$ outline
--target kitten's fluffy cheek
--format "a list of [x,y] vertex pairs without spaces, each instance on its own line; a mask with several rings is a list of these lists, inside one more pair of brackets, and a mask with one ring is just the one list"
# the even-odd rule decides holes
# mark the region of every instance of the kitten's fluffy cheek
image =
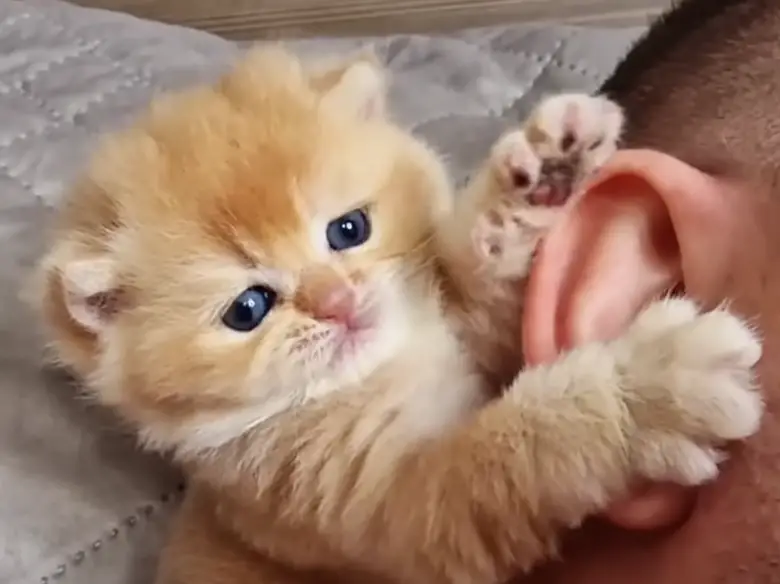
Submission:
[[388,320],[358,334],[344,345],[338,346],[332,351],[330,360],[322,365],[320,374],[312,376],[306,391],[306,399],[316,399],[339,389],[359,389],[366,378],[395,356],[403,347],[408,331],[404,321],[398,320],[394,322]]
[[210,331],[191,334],[189,343],[145,335],[147,344],[132,342],[142,331],[109,331],[104,340],[100,363],[91,385],[99,390],[98,398],[104,404],[116,407],[132,422],[138,425],[146,447],[163,450],[173,448],[182,453],[217,447],[301,402],[303,397],[301,385],[285,383],[283,372],[273,365],[273,354],[256,345],[259,338],[227,336]]

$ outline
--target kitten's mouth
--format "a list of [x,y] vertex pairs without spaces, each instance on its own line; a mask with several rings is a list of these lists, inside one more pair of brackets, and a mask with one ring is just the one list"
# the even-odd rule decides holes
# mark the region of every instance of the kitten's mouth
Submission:
[[374,332],[372,326],[367,326],[363,327],[341,327],[339,331],[335,333],[333,339],[334,345],[331,362],[336,364],[352,357],[371,341]]
[[375,310],[367,310],[357,311],[353,316],[343,322],[338,323],[333,325],[332,332],[332,339],[335,347],[333,354],[334,361],[339,361],[353,354],[370,341],[374,334],[378,319]]

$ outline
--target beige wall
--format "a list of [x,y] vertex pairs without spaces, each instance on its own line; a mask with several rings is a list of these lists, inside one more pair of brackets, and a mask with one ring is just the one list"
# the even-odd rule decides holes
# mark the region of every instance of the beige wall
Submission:
[[654,15],[672,0],[71,0],[78,4],[126,11],[140,16],[202,28],[230,38],[241,39],[284,37],[317,34],[365,34],[389,32],[432,32],[464,27],[523,21],[559,21],[606,24],[633,24],[645,22],[649,15]]

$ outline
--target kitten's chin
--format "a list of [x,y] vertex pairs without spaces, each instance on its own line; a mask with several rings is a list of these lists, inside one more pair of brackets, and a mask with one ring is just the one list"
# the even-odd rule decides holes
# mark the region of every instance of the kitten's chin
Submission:
[[393,322],[381,321],[358,327],[342,327],[332,335],[321,354],[318,374],[313,376],[312,383],[307,387],[306,399],[316,399],[335,392],[360,387],[376,371],[391,361],[402,352],[407,336],[407,328],[399,318]]
[[330,367],[337,368],[355,359],[359,359],[362,351],[370,351],[372,343],[378,342],[376,325],[370,325],[344,326],[340,327],[334,334],[331,344],[331,355],[329,365]]

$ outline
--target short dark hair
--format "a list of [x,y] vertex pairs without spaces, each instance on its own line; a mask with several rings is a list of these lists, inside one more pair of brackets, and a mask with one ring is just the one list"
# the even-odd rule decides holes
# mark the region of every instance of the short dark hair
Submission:
[[673,57],[675,50],[694,33],[708,29],[713,30],[714,40],[723,39],[724,33],[728,35],[749,25],[780,0],[682,0],[654,22],[647,32],[640,38],[611,75],[602,86],[601,90],[604,94],[617,96],[630,90],[638,81],[643,72]]

